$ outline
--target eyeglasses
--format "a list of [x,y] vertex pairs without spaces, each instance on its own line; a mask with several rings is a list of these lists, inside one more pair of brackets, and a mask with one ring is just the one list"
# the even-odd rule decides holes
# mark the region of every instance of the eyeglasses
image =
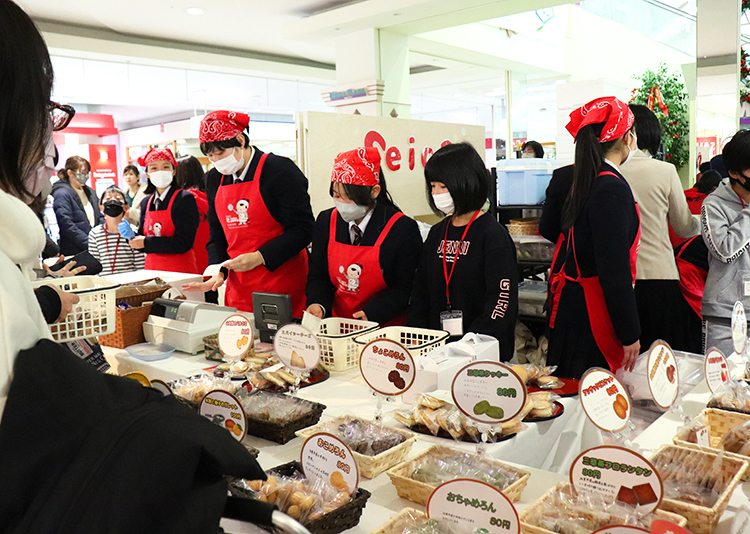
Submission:
[[59,104],[55,102],[50,101],[50,116],[52,123],[52,127],[53,131],[59,131],[64,129],[68,126],[75,114],[75,110],[72,106]]

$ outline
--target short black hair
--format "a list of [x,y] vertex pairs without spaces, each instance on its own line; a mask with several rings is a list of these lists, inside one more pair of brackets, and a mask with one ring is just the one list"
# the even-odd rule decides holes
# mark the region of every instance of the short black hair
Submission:
[[[210,154],[215,151],[222,151],[228,148],[240,147],[241,145],[236,136],[229,139],[221,141],[213,141],[200,144],[200,149],[204,155],[208,156]],[[245,148],[249,147],[249,136],[244,132],[241,133],[245,141]]]
[[732,171],[736,173],[742,173],[750,168],[750,130],[739,130],[724,147],[722,153],[723,162],[727,171]]
[[[384,174],[381,167],[379,170],[379,179],[380,191],[377,198],[372,198],[371,192],[374,186],[366,186],[340,183],[347,197],[358,205],[370,208],[374,208],[377,202],[390,206],[401,212],[401,210],[395,204],[387,188]],[[329,195],[333,198],[333,187],[334,181],[329,184]]]
[[137,166],[133,165],[128,165],[124,167],[123,171],[123,175],[129,172],[133,173],[136,177],[140,176],[140,171]]
[[637,145],[640,150],[648,150],[652,156],[657,154],[661,145],[662,129],[658,118],[647,106],[634,104],[630,104],[629,106],[634,116],[637,133]]
[[461,215],[481,209],[489,197],[489,173],[481,157],[472,145],[464,142],[447,145],[436,151],[432,157],[428,160],[424,170],[428,203],[435,214],[443,214],[435,205],[431,192],[431,182],[442,182],[448,190],[453,200],[454,206],[454,215]]
[[104,206],[104,199],[107,194],[111,192],[114,192],[120,195],[124,203],[127,204],[127,200],[125,194],[122,189],[115,185],[111,185],[105,189],[101,196],[100,201],[100,205]]
[[175,181],[180,189],[197,189],[204,192],[206,183],[204,170],[199,160],[193,156],[188,156],[179,160],[177,168],[175,172]]
[[707,172],[705,171],[711,170],[711,165],[710,161],[706,161],[706,162],[701,163],[699,167],[699,172],[702,173]]
[[696,189],[699,193],[706,194],[710,193],[718,186],[722,179],[721,174],[715,170],[709,169],[701,174],[700,178],[696,184]]
[[544,150],[542,146],[538,141],[530,140],[524,143],[522,147],[522,151],[525,151],[526,148],[529,147],[533,149],[536,158],[544,158]]

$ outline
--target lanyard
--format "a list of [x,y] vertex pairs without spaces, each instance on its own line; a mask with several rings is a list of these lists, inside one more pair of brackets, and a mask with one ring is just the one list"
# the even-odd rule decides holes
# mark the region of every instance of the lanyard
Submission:
[[449,312],[451,308],[450,299],[449,284],[451,279],[460,254],[461,247],[471,225],[480,212],[480,210],[476,211],[467,225],[461,237],[461,239],[456,249],[456,251],[450,272],[448,273],[446,256],[448,231],[452,221],[452,216],[446,226],[445,236],[442,249],[443,255],[442,259],[444,275],[446,283],[446,295],[448,308]]
[[[117,240],[114,255],[114,257],[111,261],[111,272],[114,273],[115,264],[116,264],[117,255],[119,248],[120,235],[118,233]],[[108,237],[108,233],[105,225],[104,231],[105,237],[105,243],[108,257],[109,256]]]

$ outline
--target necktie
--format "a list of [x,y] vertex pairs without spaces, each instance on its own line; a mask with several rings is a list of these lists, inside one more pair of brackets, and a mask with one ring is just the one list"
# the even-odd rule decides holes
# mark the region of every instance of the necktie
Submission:
[[161,198],[157,197],[154,202],[154,208],[155,210],[159,210],[161,202]]
[[360,228],[356,224],[352,226],[352,227],[354,234],[353,245],[358,246],[361,244],[362,232]]

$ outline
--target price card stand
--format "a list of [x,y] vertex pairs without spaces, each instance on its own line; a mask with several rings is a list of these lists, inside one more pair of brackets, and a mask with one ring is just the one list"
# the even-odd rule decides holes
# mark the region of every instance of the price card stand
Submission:
[[218,339],[218,344],[224,361],[231,364],[240,362],[248,352],[254,343],[254,335],[252,325],[244,315],[236,314],[227,318],[222,324],[219,330]]
[[433,491],[428,500],[426,507],[427,514],[430,519],[439,520],[458,526],[461,532],[481,532],[489,534],[520,534],[520,522],[519,517],[511,501],[495,487],[480,481],[468,479],[458,479],[441,484]]
[[384,399],[390,401],[396,396],[406,393],[413,384],[416,374],[416,370],[413,358],[407,349],[398,342],[386,339],[377,339],[366,345],[361,352],[359,364],[362,377],[373,392],[377,399],[377,403],[374,418],[375,424],[382,424],[382,407]]
[[311,371],[319,364],[321,351],[317,337],[309,330],[300,324],[287,324],[279,329],[274,337],[274,348],[280,360],[295,378],[295,383],[290,389],[290,396],[297,396],[300,382],[308,377]]
[[634,448],[627,438],[633,434],[635,427],[630,421],[632,410],[632,402],[625,386],[608,370],[600,368],[592,368],[585,372],[579,383],[579,398],[586,414],[591,422],[602,431],[610,434],[615,442],[630,448]]
[[684,421],[690,421],[689,417],[683,410],[680,401],[680,376],[677,361],[674,353],[668,343],[662,340],[656,340],[650,347],[647,355],[646,376],[651,396],[655,404],[663,410],[668,410],[676,414]]

